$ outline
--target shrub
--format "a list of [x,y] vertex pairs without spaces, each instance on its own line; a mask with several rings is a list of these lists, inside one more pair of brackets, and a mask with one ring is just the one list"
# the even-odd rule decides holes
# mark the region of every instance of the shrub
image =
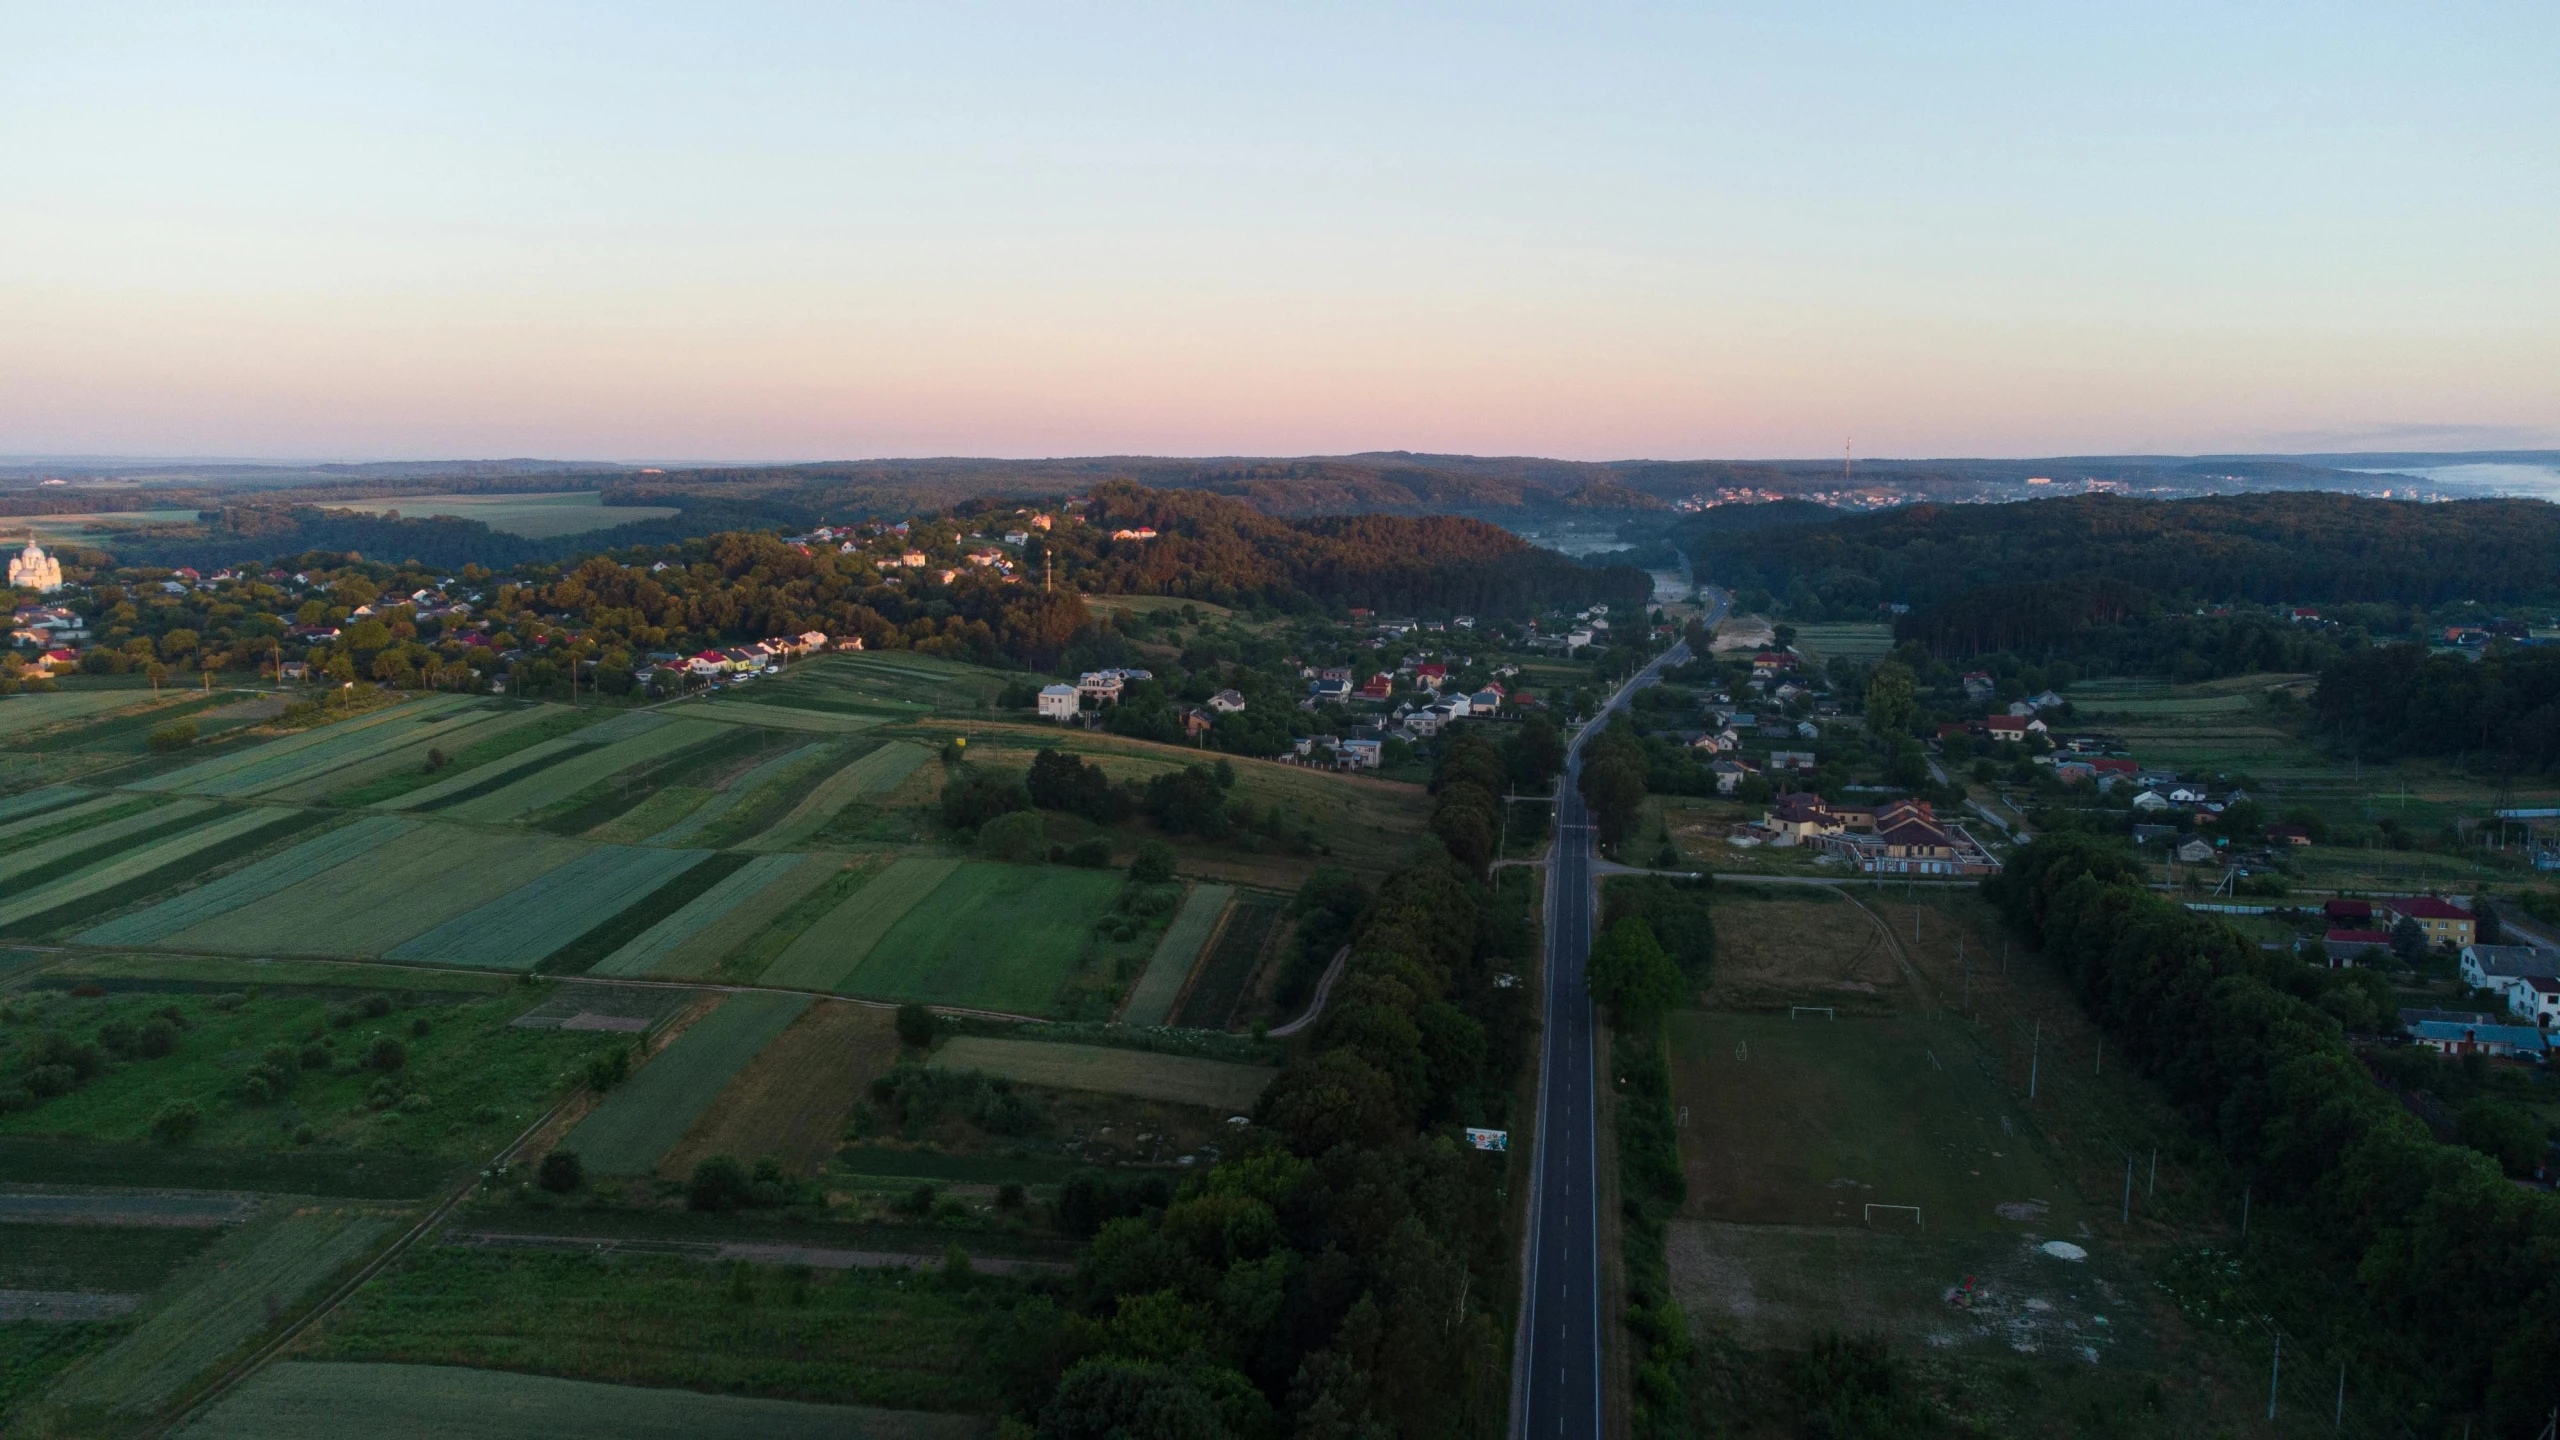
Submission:
[[898,1006],[895,1015],[896,1032],[902,1044],[916,1048],[923,1048],[931,1044],[934,1033],[934,1019],[931,1010],[922,1004],[910,1002]]
[[423,1038],[431,1032],[432,1024],[426,1016],[420,1015],[412,1019],[408,1028],[410,1035],[414,1038]]
[[583,1162],[575,1151],[555,1149],[545,1155],[538,1168],[537,1182],[542,1189],[557,1194],[564,1194],[577,1190],[583,1183]]
[[148,733],[147,745],[153,752],[168,753],[184,749],[196,743],[200,736],[200,728],[195,721],[190,719],[176,721],[156,728]]
[[154,1116],[150,1124],[151,1133],[160,1143],[173,1146],[186,1143],[200,1128],[202,1118],[200,1110],[192,1101],[176,1100],[164,1104]]
[[1085,868],[1107,868],[1111,863],[1112,855],[1110,844],[1101,838],[1090,838],[1069,847],[1064,856],[1066,863]]
[[22,1086],[0,1089],[0,1115],[34,1108],[41,1101],[32,1091]]
[[610,1090],[628,1076],[630,1058],[628,1047],[618,1045],[589,1058],[587,1065],[587,1079],[591,1088],[598,1091]]
[[292,1136],[293,1142],[297,1145],[307,1146],[315,1142],[316,1136],[314,1127],[306,1123],[296,1127]]
[[1036,811],[1021,811],[999,816],[986,822],[978,831],[977,850],[990,859],[1017,863],[1029,861],[1041,854],[1045,839],[1045,818]]
[[713,1155],[697,1163],[691,1173],[687,1188],[687,1207],[694,1211],[719,1212],[740,1208],[750,1203],[752,1198],[752,1183],[746,1170],[733,1156]]
[[301,1068],[309,1070],[325,1070],[331,1066],[332,1056],[327,1046],[316,1041],[302,1046],[297,1054]]
[[363,1060],[364,1067],[387,1074],[398,1073],[406,1065],[407,1049],[400,1041],[388,1035],[376,1034],[368,1045]]
[[178,1028],[165,1017],[154,1017],[143,1025],[136,1035],[134,1047],[136,1053],[145,1058],[165,1058],[174,1051]]
[[1162,883],[1171,879],[1174,872],[1174,853],[1163,841],[1150,840],[1140,844],[1129,868],[1130,880],[1141,883]]
[[996,1202],[1000,1209],[1010,1211],[1021,1210],[1027,1202],[1027,1192],[1024,1186],[1017,1182],[1006,1182],[998,1187]]
[[36,1098],[50,1098],[69,1093],[78,1085],[78,1075],[72,1066],[62,1064],[35,1065],[25,1072],[24,1087]]

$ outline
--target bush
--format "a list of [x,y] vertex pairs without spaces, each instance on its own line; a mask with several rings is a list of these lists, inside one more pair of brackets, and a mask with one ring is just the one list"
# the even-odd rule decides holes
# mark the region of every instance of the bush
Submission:
[[134,1052],[144,1058],[164,1058],[174,1051],[178,1028],[165,1017],[155,1017],[145,1023],[135,1035]]
[[990,859],[1016,863],[1030,861],[1040,856],[1045,842],[1046,821],[1037,811],[1022,811],[999,816],[988,821],[979,829],[976,845],[980,854]]
[[1027,1192],[1024,1186],[1017,1182],[1006,1182],[998,1187],[996,1202],[999,1208],[1008,1211],[1016,1211],[1024,1208],[1027,1200]]
[[26,1071],[24,1079],[25,1088],[37,1098],[50,1098],[70,1093],[80,1081],[77,1072],[73,1067],[64,1064],[35,1065]]
[[368,1044],[363,1060],[364,1067],[386,1074],[396,1073],[406,1067],[407,1048],[398,1040],[388,1035],[377,1034]]
[[196,722],[190,719],[176,721],[153,729],[147,736],[147,743],[152,752],[169,753],[190,747],[198,741],[201,732]]
[[734,1157],[715,1154],[697,1163],[691,1173],[687,1188],[688,1209],[704,1212],[722,1212],[747,1206],[752,1200],[752,1183],[747,1171]]
[[190,1139],[200,1127],[202,1118],[200,1110],[192,1101],[176,1100],[164,1104],[151,1120],[150,1129],[154,1138],[164,1145],[180,1145]]
[[583,1164],[577,1152],[563,1149],[555,1149],[545,1155],[538,1168],[537,1182],[542,1189],[557,1194],[564,1194],[577,1190],[583,1183]]
[[420,1015],[412,1019],[408,1028],[410,1035],[414,1038],[422,1038],[428,1035],[433,1027],[427,1016]]
[[931,1045],[935,1027],[932,1011],[921,1003],[908,1002],[898,1006],[895,1015],[896,1032],[902,1044],[914,1048],[923,1048]]
[[1150,884],[1168,882],[1174,874],[1174,853],[1163,841],[1150,840],[1140,844],[1128,871],[1131,881]]
[[612,1089],[628,1076],[630,1059],[628,1046],[616,1046],[590,1058],[587,1064],[587,1079],[591,1088],[599,1092]]
[[1108,868],[1112,859],[1111,845],[1101,838],[1088,838],[1067,849],[1064,858],[1066,863],[1085,868]]

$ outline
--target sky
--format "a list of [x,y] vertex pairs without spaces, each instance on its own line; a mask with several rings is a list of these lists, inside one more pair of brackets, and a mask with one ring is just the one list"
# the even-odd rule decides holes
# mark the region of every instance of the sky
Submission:
[[1388,4],[594,4],[197,4],[0,6],[0,454],[779,461],[902,455],[1305,454],[1397,449],[1589,459],[2443,449],[2560,446],[2560,6],[2549,4]]

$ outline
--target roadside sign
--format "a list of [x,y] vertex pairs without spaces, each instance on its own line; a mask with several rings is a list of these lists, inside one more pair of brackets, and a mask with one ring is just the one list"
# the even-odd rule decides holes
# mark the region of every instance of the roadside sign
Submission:
[[1468,1127],[1465,1133],[1470,1144],[1478,1150],[1500,1152],[1507,1151],[1507,1132],[1502,1130]]

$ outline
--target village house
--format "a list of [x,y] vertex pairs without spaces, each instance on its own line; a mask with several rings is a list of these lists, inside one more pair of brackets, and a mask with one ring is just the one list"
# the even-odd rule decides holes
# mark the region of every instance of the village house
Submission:
[[2390,938],[2386,932],[2350,929],[2329,929],[2324,934],[2323,940],[2330,968],[2352,968],[2357,957],[2369,949],[2389,950]]
[[1241,712],[1247,708],[1247,702],[1240,692],[1232,689],[1220,690],[1207,701],[1209,707],[1221,713],[1231,714]]
[[2465,983],[2475,989],[2497,990],[2508,980],[2538,975],[2560,977],[2560,952],[2528,946],[2470,944],[2462,947],[2459,953],[2460,974]]
[[1996,682],[1988,672],[1974,671],[1963,674],[1960,681],[1965,698],[1970,701],[1980,701],[1988,698],[1993,694]]
[[1036,699],[1040,718],[1064,721],[1074,719],[1081,711],[1081,694],[1077,688],[1063,684],[1053,684],[1043,688]]
[[1743,783],[1758,774],[1758,769],[1747,761],[1734,758],[1717,759],[1708,767],[1714,777],[1718,795],[1729,795],[1735,793]]
[[2471,945],[2474,938],[2474,917],[2470,912],[2438,897],[2422,896],[2397,899],[2385,902],[2393,917],[2414,920],[2429,943],[2459,947]]
[[2548,975],[2532,975],[2510,978],[2499,988],[2511,1013],[2533,1020],[2540,1027],[2549,1028],[2555,1016],[2560,1016],[2560,978]]
[[2550,1045],[2541,1027],[2503,1024],[2493,1015],[2427,1010],[2404,1009],[2399,1014],[2403,1026],[2415,1043],[2451,1056],[2478,1054],[2499,1057],[2517,1055],[2540,1060]]
[[1393,677],[1384,671],[1373,675],[1354,692],[1356,698],[1366,701],[1385,701],[1391,696],[1393,689]]
[[2038,718],[2002,715],[1990,717],[1984,722],[1984,731],[1994,740],[2014,743],[2023,741],[2029,734],[2045,734],[2049,728]]
[[1186,738],[1197,740],[1209,734],[1214,727],[1215,717],[1206,709],[1199,707],[1184,707],[1179,716]]

